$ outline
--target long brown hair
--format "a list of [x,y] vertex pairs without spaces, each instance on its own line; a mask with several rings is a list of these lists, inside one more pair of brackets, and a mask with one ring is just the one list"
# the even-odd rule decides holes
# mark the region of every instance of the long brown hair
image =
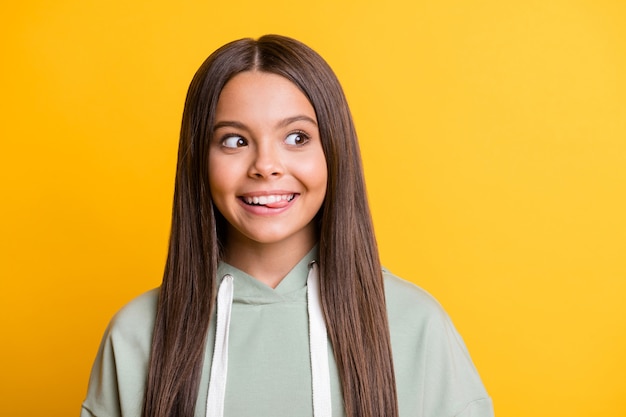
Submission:
[[232,42],[218,49],[199,68],[189,87],[183,115],[178,155],[171,234],[168,255],[158,303],[143,412],[143,417],[193,417],[197,398],[206,337],[216,294],[216,273],[226,229],[223,218],[212,203],[208,185],[208,142],[212,133],[215,111],[220,92],[228,81],[239,72],[254,70],[277,74],[287,78],[302,90],[315,109],[328,171],[328,182],[325,201],[319,214],[320,284],[322,306],[340,377],[346,416],[393,417],[398,415],[395,383],[381,269],[365,188],[357,137],[344,93],[331,68],[316,52],[296,40],[276,35],[266,35],[257,40],[245,39]]

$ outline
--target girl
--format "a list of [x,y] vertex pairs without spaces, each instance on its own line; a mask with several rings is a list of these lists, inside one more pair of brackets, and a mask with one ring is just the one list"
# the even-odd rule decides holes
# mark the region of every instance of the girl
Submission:
[[492,405],[461,339],[442,308],[427,293],[381,269],[366,194],[356,134],[345,97],[332,70],[318,54],[296,40],[270,34],[257,40],[245,39],[229,43],[213,53],[198,70],[190,86],[184,110],[180,140],[169,251],[162,286],[135,299],[116,315],[106,332],[93,367],[87,397],[82,406],[82,417],[329,416],[409,417],[492,416]]

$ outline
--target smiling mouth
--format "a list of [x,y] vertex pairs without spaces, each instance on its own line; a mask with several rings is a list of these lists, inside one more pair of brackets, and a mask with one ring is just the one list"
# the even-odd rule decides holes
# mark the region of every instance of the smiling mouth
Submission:
[[276,203],[287,202],[287,203],[293,200],[296,194],[283,194],[281,195],[269,195],[249,197],[241,197],[241,199],[245,204],[253,206],[262,206],[274,204]]

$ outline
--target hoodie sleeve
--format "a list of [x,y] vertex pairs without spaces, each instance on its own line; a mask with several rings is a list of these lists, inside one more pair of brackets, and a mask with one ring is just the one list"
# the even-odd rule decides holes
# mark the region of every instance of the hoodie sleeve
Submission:
[[81,417],[122,417],[119,394],[119,387],[117,377],[117,369],[115,359],[115,352],[111,335],[112,322],[107,329],[101,343],[91,371],[87,395],[81,409]]
[[81,409],[81,417],[140,417],[143,405],[149,357],[158,293],[154,290],[136,298],[118,312],[112,320],[104,335],[92,368],[87,394]]
[[462,339],[447,314],[436,300],[429,294],[413,284],[396,277],[385,271],[385,284],[388,314],[400,412],[401,416],[422,417],[493,417],[492,403]]

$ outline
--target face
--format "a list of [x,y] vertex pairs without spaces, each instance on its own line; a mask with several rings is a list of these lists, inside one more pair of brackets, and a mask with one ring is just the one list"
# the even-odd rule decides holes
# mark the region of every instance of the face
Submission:
[[327,167],[320,140],[315,111],[306,97],[292,82],[278,75],[255,71],[239,73],[226,84],[219,97],[209,152],[209,185],[214,204],[229,224],[227,247],[231,249],[234,244],[265,245],[285,244],[288,249],[311,247],[317,239],[314,218],[324,201],[327,182]]

